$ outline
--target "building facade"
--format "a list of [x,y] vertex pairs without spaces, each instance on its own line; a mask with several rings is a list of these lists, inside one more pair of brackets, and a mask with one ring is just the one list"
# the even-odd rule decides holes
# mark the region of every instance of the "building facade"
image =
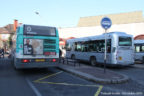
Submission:
[[[142,11],[136,11],[134,12],[124,13],[114,14],[106,15],[96,16],[84,17],[80,18],[79,22],[78,23],[77,27],[65,28],[58,28],[59,32],[60,39],[61,38],[65,38],[74,37],[76,38],[90,36],[99,35],[104,33],[104,29],[101,27],[100,22],[102,18],[106,16],[110,18],[111,18],[112,22],[112,26],[111,27],[108,31],[109,32],[115,31],[126,32],[128,34],[132,34],[134,37],[144,34],[144,19]],[[141,37],[141,39],[144,39],[144,37]]]

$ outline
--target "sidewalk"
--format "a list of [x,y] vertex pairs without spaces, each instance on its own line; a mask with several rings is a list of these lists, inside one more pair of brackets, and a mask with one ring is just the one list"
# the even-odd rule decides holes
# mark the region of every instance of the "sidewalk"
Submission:
[[138,68],[144,69],[144,64],[137,64],[133,65],[133,67]]
[[127,82],[129,79],[129,77],[125,76],[126,75],[116,73],[107,69],[106,68],[106,73],[104,73],[104,69],[102,68],[90,66],[84,64],[80,64],[80,67],[79,64],[75,64],[77,65],[75,67],[74,64],[71,63],[67,64],[59,63],[59,68],[63,70],[71,73],[78,76],[88,80],[93,81],[99,83],[113,84],[117,84]]
[[[4,53],[4,58],[8,58],[9,54],[5,54]],[[2,59],[3,57],[1,56],[0,58]]]

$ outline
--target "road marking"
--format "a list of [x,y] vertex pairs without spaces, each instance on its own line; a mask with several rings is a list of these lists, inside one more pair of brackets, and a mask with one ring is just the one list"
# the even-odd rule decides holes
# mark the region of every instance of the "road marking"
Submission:
[[49,84],[60,85],[73,86],[79,86],[92,87],[99,87],[99,85],[89,85],[77,84],[64,83],[60,83],[52,82],[42,81],[37,82],[35,83],[45,83]]
[[94,96],[98,96],[100,93],[103,87],[104,86],[100,85],[97,91]]
[[44,77],[33,81],[33,82],[37,83],[41,83],[50,84],[59,85],[72,86],[77,86],[90,87],[98,87],[98,89],[94,96],[98,96],[100,93],[103,87],[102,85],[89,85],[77,84],[63,83],[50,82],[44,81],[40,81],[50,77],[55,76],[63,72],[64,71],[60,71],[60,72],[55,73]]
[[26,80],[28,84],[32,89],[36,95],[37,96],[43,96],[41,94],[36,88],[29,80],[29,79],[26,78]]
[[33,82],[38,82],[45,79],[59,74],[63,72],[64,71],[60,71],[60,72],[55,73],[44,77],[36,80]]
[[65,83],[61,83],[49,82],[44,81],[40,81],[35,83],[44,83],[49,84],[60,85],[71,86],[75,86],[88,87],[98,87],[98,89],[94,96],[99,96],[100,93],[103,87],[102,85],[90,85],[76,84]]

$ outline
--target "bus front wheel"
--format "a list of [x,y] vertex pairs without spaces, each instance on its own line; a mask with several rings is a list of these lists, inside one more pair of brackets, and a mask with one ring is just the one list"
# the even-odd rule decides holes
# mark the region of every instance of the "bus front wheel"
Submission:
[[90,60],[90,64],[93,66],[95,66],[97,62],[96,63],[96,58],[95,57],[91,57]]

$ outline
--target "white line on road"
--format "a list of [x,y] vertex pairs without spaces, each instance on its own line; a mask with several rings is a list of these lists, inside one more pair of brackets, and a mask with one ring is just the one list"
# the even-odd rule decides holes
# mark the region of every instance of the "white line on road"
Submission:
[[36,88],[30,81],[30,80],[26,78],[26,80],[28,84],[32,89],[35,93],[36,95],[37,96],[43,96],[41,94]]

